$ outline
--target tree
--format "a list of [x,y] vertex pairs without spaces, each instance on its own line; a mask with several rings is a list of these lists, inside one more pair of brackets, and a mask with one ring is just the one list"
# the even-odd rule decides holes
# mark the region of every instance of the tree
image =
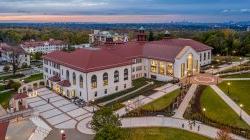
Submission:
[[216,140],[232,140],[232,138],[229,134],[229,130],[227,129],[223,129],[221,130],[217,133],[217,137]]
[[154,41],[154,34],[151,30],[149,33],[148,41]]
[[13,75],[15,75],[17,70],[18,70],[18,68],[20,65],[22,59],[21,56],[23,53],[21,49],[22,48],[14,47],[10,47],[9,50],[10,48],[9,54],[10,58],[10,62],[12,66],[13,71]]
[[5,65],[3,68],[4,73],[5,72],[8,72],[10,70],[10,66],[9,65]]
[[121,123],[119,119],[119,116],[113,114],[111,108],[104,107],[102,108],[96,112],[92,118],[91,125],[92,129],[94,129],[97,133],[95,137],[96,140],[117,140],[122,139],[122,136],[120,130]]

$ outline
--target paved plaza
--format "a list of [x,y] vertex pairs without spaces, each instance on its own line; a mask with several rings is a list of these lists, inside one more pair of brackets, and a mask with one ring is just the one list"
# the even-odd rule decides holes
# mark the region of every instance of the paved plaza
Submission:
[[36,113],[37,111],[41,117],[51,126],[55,128],[62,129],[75,129],[78,122],[88,118],[92,118],[93,107],[85,107],[81,108],[76,105],[63,97],[45,88],[44,88],[36,90],[38,95],[36,97],[32,97],[28,99],[28,104],[35,109]]

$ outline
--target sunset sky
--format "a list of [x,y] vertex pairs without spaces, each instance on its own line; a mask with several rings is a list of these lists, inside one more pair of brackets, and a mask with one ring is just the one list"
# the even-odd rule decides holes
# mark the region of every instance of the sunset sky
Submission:
[[108,22],[112,23],[117,22],[126,22],[130,23],[135,22],[159,22],[182,21],[205,22],[213,22],[236,21],[250,21],[250,0],[0,0],[0,22]]

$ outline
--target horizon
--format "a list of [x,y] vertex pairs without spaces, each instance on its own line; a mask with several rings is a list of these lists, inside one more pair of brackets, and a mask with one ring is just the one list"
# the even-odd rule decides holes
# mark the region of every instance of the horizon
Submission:
[[0,0],[1,9],[0,10],[0,23],[13,22],[84,22],[111,23],[156,23],[179,22],[188,21],[186,22],[207,23],[220,23],[232,21],[235,22],[246,21],[250,21],[250,1],[246,0],[237,1],[231,0],[214,0],[208,1],[192,0],[188,1],[182,0],[177,0],[173,1],[169,0],[128,0],[126,1],[118,0],[46,0],[42,1],[36,0]]

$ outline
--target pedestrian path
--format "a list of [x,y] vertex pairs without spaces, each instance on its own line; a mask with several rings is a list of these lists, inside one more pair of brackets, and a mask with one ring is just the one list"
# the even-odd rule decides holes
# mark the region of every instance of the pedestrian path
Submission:
[[246,81],[250,80],[250,78],[224,78],[221,80],[226,81]]
[[241,118],[249,125],[250,125],[250,117],[245,111],[241,109],[239,105],[238,105],[230,98],[219,88],[217,87],[219,86],[213,85],[210,86],[217,94],[218,95],[224,100],[225,104],[226,103],[240,116],[241,114]]
[[[214,139],[218,136],[217,135],[218,131],[220,131],[219,129],[209,126],[206,125],[199,122],[195,123],[195,125],[189,125],[189,121],[184,119],[180,119],[167,117],[138,117],[136,118],[125,118],[121,120],[122,126],[123,128],[127,128],[146,127],[167,127],[181,129],[191,132],[199,134]],[[240,140],[246,140],[246,139],[236,135],[232,134],[230,134],[233,139]],[[184,127],[181,126],[185,125],[184,126]]]
[[155,93],[149,96],[139,96],[134,98],[128,101],[131,101],[129,102],[127,101],[122,103],[123,104],[126,106],[116,111],[115,113],[119,115],[120,116],[124,115],[130,111],[147,104],[151,102],[168,94],[175,90],[176,90],[180,87],[179,86],[171,84],[167,84],[161,87],[156,89],[156,90],[158,89],[159,90]]
[[221,65],[220,68],[214,69],[209,69],[204,72],[207,73],[218,73],[225,70],[229,69],[233,67],[241,65],[246,63],[250,61],[249,60],[245,60],[241,62],[234,62],[231,64],[230,65],[226,64],[225,65]]
[[41,119],[38,117],[34,116],[29,119],[37,126],[37,127],[34,132],[33,132],[29,138],[29,140],[44,140],[48,135],[52,129],[51,127],[50,127]]
[[182,119],[186,109],[188,107],[189,103],[191,100],[198,86],[197,84],[193,84],[188,91],[185,97],[179,107],[175,113],[175,115],[173,117]]

